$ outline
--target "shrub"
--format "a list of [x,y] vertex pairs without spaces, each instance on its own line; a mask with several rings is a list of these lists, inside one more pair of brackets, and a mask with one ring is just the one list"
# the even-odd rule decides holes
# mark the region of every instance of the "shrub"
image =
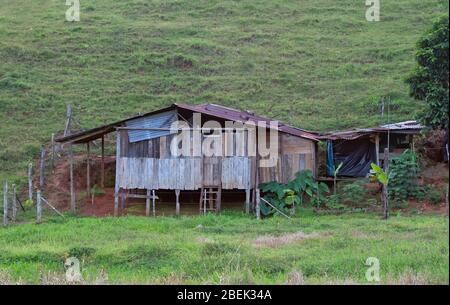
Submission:
[[344,202],[351,203],[360,204],[364,199],[365,196],[367,192],[365,188],[364,189],[365,180],[360,180],[344,185],[341,190],[342,190],[341,195]]
[[399,156],[393,158],[390,164],[389,175],[389,196],[392,200],[397,201],[404,201],[411,197],[415,197],[419,195],[420,190],[419,186],[417,182],[417,174],[419,170],[416,154],[409,150],[407,150]]
[[429,186],[427,187],[426,188],[426,192],[425,190],[426,197],[429,202],[434,205],[438,205],[442,200],[442,195],[441,191],[437,188]]

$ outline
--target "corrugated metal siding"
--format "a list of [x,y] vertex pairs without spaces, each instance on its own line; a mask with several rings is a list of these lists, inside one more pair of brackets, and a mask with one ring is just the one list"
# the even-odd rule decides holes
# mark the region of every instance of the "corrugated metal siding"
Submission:
[[[153,115],[132,120],[126,122],[126,126],[132,128],[170,128],[172,123],[177,120],[177,113],[174,109],[174,111],[160,113]],[[171,131],[161,130],[128,130],[129,142],[132,143],[161,137],[169,135]]]

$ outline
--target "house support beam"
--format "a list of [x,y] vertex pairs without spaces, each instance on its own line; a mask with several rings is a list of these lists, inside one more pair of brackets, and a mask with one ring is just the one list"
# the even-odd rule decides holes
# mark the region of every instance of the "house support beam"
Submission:
[[114,202],[114,216],[118,216],[119,200],[119,192],[120,188],[119,187],[120,167],[120,149],[121,145],[120,141],[121,137],[121,132],[119,129],[116,134],[117,138],[116,139],[116,165],[115,186],[115,192],[114,197],[115,195]]
[[147,189],[146,192],[146,206],[145,213],[147,217],[150,216],[150,193],[151,191]]
[[175,190],[176,200],[176,215],[179,216],[180,214],[180,201],[179,203],[180,190]]

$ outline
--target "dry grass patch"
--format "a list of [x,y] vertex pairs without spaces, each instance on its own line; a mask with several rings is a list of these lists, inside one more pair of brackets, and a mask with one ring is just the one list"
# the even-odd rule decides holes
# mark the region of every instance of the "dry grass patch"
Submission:
[[253,246],[257,248],[263,248],[267,247],[274,248],[290,244],[302,242],[304,240],[314,238],[318,238],[323,235],[315,232],[311,233],[298,232],[294,232],[296,233],[292,233],[284,234],[279,236],[267,235],[261,236],[255,239],[252,243]]

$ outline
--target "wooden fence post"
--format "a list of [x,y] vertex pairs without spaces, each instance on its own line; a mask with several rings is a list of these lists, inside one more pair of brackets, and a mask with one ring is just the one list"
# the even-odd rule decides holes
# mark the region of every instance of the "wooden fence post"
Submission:
[[45,157],[46,153],[45,148],[43,148],[41,149],[40,162],[40,169],[39,188],[42,190],[44,186],[44,179],[45,161]]
[[32,202],[33,196],[33,192],[32,175],[32,163],[29,163],[28,166],[28,197]]
[[67,104],[66,117],[66,122],[64,132],[64,137],[70,134],[70,129],[72,114],[72,108],[70,104],[68,106]]
[[261,219],[260,210],[260,191],[258,187],[256,190],[256,214],[257,220],[260,220]]
[[3,210],[4,208],[3,215],[3,226],[7,226],[8,224],[8,183],[6,180],[4,188],[4,199]]
[[55,151],[55,135],[53,132],[51,135],[51,164],[52,172],[54,171],[54,167]]
[[[388,219],[389,215],[389,209],[388,186],[383,184],[382,190],[383,204],[383,210],[384,208],[383,215],[384,219]],[[385,147],[384,152],[384,171],[388,177],[389,175],[389,149]]]
[[39,190],[37,190],[37,194],[36,211],[36,223],[41,223],[42,217],[42,213],[41,196],[41,191]]
[[16,185],[14,184],[12,184],[12,222],[14,223],[16,222],[17,210],[17,206],[16,189]]

